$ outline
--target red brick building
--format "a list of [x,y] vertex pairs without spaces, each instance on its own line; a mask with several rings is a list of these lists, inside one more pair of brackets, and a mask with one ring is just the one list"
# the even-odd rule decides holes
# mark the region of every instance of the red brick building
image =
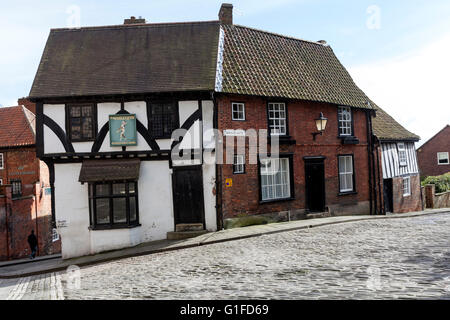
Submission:
[[[245,151],[236,149],[233,164],[224,161],[224,165],[218,167],[217,178],[221,183],[218,199],[218,209],[223,220],[243,215],[266,214],[280,216],[280,212],[291,219],[299,219],[310,213],[322,215],[379,214],[376,180],[371,120],[375,113],[375,106],[365,94],[357,87],[326,41],[307,41],[232,24],[232,18],[221,20],[222,30],[219,46],[218,77],[216,88],[216,99],[218,114],[217,127],[225,136],[246,130],[267,130],[267,137],[278,136],[280,143],[279,158],[271,158],[248,146],[251,139],[247,135]],[[316,122],[320,115],[328,119],[325,130],[319,135]],[[231,17],[231,7],[221,7],[229,13],[222,16]],[[229,143],[224,136],[224,147]],[[251,157],[258,158],[252,164]],[[267,147],[270,153],[270,140]]]
[[420,166],[420,172],[422,177],[429,176],[436,176],[444,174],[450,172],[450,160],[449,156],[450,152],[450,125],[448,125],[445,127],[429,140],[421,146],[418,150],[418,158]]
[[[36,157],[35,140],[35,117],[33,113],[22,105],[16,107],[0,108],[0,228],[0,260],[16,259],[25,257],[31,252],[26,239],[33,229],[37,235],[39,246],[37,255],[45,255],[61,251],[59,241],[53,241],[52,233],[53,229],[52,225],[51,192],[49,182],[49,172],[47,166]],[[33,106],[29,102],[28,106]]]

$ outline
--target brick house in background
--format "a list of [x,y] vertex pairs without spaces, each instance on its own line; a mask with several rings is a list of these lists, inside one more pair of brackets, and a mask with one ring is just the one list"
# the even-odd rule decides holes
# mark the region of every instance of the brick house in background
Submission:
[[420,173],[422,177],[431,176],[436,176],[444,174],[450,172],[450,125],[447,125],[440,131],[434,136],[422,145],[418,150],[418,157],[420,168]]
[[[15,107],[0,108],[0,232],[0,260],[16,259],[25,257],[31,252],[26,239],[33,229],[37,235],[39,244],[38,255],[46,255],[59,252],[60,248],[59,241],[53,241],[52,213],[51,208],[51,195],[49,181],[49,174],[47,166],[36,157],[35,140],[35,115],[23,105]],[[26,106],[33,109],[33,104],[28,101]]]
[[376,140],[377,147],[375,156],[377,160],[378,174],[383,177],[379,179],[379,198],[380,206],[386,212],[401,213],[422,210],[422,201],[420,183],[419,167],[415,147],[415,142],[419,141],[420,137],[408,131],[386,112],[377,105],[376,118],[373,119],[373,130]]

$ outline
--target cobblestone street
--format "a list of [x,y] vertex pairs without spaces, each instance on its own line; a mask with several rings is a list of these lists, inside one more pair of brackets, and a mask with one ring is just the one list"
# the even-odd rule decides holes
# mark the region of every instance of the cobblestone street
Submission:
[[170,252],[125,259],[66,272],[56,273],[14,280],[0,280],[0,299],[210,299],[416,299],[450,299],[450,214],[436,214],[421,217],[353,222],[282,233]]

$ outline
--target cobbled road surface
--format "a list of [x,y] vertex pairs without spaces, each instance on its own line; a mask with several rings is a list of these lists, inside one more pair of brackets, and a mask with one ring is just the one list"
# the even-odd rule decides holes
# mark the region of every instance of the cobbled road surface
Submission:
[[421,217],[353,222],[288,232],[164,253],[131,258],[78,269],[74,267],[69,271],[11,280],[0,280],[0,298],[5,299],[226,299],[450,299],[450,214],[436,214]]

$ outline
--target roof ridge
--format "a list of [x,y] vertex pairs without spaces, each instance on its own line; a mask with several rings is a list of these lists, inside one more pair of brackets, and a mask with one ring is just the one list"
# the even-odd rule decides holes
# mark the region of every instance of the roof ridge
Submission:
[[129,24],[108,25],[102,26],[89,26],[77,28],[52,28],[50,32],[65,32],[85,30],[93,30],[116,29],[120,29],[125,28],[129,29],[131,28],[154,27],[166,27],[193,24],[191,25],[202,24],[219,24],[219,20],[208,20],[206,21],[201,21],[179,22],[171,22],[151,23]]
[[289,36],[277,33],[264,30],[252,27],[245,26],[235,24],[237,25],[228,25],[231,26],[243,28],[272,35],[287,39],[292,40],[298,41],[305,42],[318,45],[325,47],[329,47],[331,46],[327,43],[323,43],[316,41],[308,40],[291,36]]

